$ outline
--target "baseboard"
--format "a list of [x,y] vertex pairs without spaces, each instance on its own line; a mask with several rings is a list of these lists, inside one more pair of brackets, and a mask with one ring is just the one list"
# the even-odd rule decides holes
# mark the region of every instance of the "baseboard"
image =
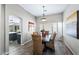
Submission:
[[66,42],[68,41],[64,42],[64,43],[68,49],[72,52],[72,54],[76,55],[73,51],[69,44]]
[[30,39],[29,41],[27,41],[20,45],[25,45],[27,43],[31,41]]

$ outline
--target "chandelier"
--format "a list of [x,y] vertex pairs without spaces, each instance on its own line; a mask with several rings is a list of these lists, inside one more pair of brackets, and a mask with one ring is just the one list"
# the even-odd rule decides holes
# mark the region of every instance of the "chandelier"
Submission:
[[43,4],[42,8],[43,6],[43,12],[42,21],[46,21],[45,12],[48,10],[45,10],[46,5],[45,7]]

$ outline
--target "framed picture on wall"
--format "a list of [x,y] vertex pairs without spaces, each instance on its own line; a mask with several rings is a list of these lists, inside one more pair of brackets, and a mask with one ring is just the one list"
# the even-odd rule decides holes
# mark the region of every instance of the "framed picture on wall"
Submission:
[[28,24],[28,31],[32,33],[34,30],[34,23],[29,21]]
[[75,12],[71,14],[67,19],[66,26],[66,31],[67,29],[66,34],[71,36],[72,37],[77,38],[77,12]]

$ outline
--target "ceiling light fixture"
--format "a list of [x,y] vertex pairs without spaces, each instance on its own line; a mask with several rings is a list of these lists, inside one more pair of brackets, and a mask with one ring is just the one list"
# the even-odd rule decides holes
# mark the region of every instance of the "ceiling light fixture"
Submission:
[[46,18],[42,18],[42,21],[46,21]]
[[45,12],[48,10],[45,10],[45,6],[43,4],[42,8],[43,6],[43,12],[42,21],[46,21],[45,14]]

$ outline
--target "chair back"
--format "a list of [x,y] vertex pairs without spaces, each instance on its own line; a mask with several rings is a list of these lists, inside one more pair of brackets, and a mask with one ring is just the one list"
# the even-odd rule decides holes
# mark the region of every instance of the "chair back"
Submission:
[[38,35],[38,33],[37,32],[33,32],[32,36],[33,35]]
[[46,37],[47,34],[48,36],[49,32],[50,31],[46,31],[42,32],[42,37]]
[[51,39],[47,45],[46,45],[48,48],[55,49],[55,44],[54,44],[56,36],[56,33],[53,33],[52,37],[52,41]]
[[45,35],[48,35],[49,33],[49,31],[45,31]]
[[36,54],[42,54],[42,40],[40,35],[32,35],[33,45],[33,52]]
[[54,31],[52,41],[54,43],[56,37],[56,33]]

